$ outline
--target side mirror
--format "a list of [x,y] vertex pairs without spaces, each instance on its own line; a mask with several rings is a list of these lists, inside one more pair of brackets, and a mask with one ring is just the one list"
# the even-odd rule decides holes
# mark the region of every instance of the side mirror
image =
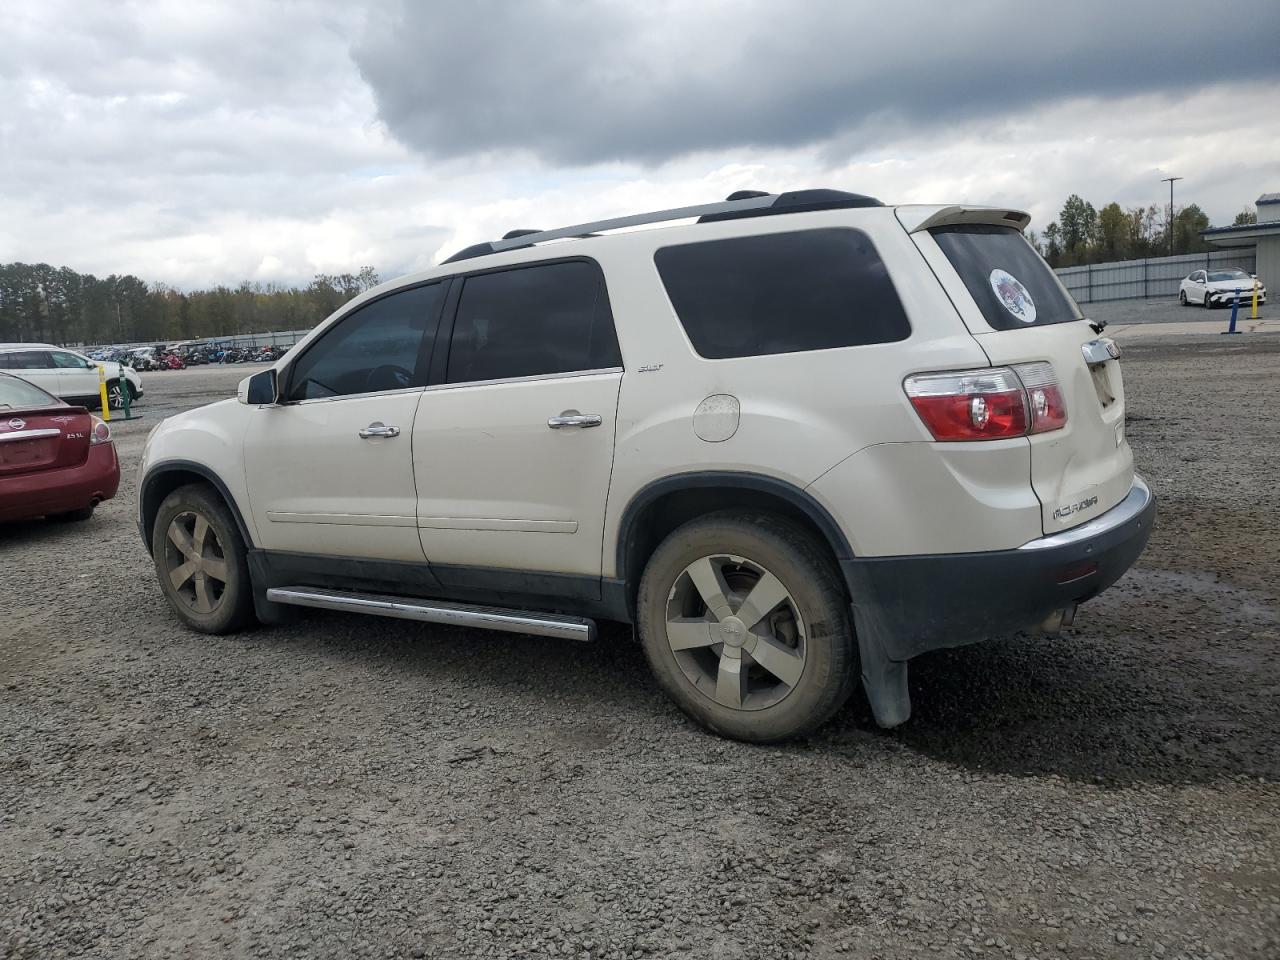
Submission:
[[276,404],[278,397],[278,383],[276,370],[271,368],[242,380],[238,386],[237,399],[242,403],[259,406]]

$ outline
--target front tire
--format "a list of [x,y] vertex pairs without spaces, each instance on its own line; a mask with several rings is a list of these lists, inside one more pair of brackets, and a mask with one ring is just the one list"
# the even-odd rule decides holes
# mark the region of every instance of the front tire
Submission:
[[159,508],[152,531],[152,555],[160,586],[175,613],[190,629],[209,634],[226,634],[236,632],[251,621],[253,610],[252,591],[244,544],[230,510],[212,488],[202,484],[193,484],[179,488],[168,495]]
[[[107,383],[107,395],[108,407],[112,410],[123,409],[123,397],[120,385],[117,379],[113,379]],[[126,387],[131,404],[135,396],[133,386],[126,382]]]
[[1186,294],[1184,290],[1179,290],[1179,299],[1181,307],[1186,307],[1189,305],[1188,300]]
[[1203,304],[1202,304],[1205,309],[1212,309],[1212,304],[1210,298],[1210,294],[1207,289],[1204,294],[1203,300]]
[[743,741],[769,743],[805,735],[831,718],[848,699],[857,677],[855,649],[840,575],[824,547],[796,524],[767,515],[722,512],[694,520],[677,529],[660,544],[645,567],[637,600],[638,626],[645,653],[659,685],[686,714],[714,732]]

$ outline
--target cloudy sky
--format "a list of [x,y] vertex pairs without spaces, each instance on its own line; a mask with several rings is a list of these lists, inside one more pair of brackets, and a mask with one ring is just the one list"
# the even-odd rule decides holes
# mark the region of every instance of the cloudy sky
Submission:
[[184,288],[246,279],[289,284],[371,263],[386,277],[429,265],[462,246],[519,227],[544,227],[721,198],[736,189],[844,188],[896,202],[984,202],[1028,208],[1041,229],[1072,191],[1101,204],[1146,205],[1168,197],[1161,177],[1178,174],[1177,203],[1197,202],[1220,225],[1265,191],[1280,191],[1280,2],[1237,0],[1229,8],[1122,0],[1044,4],[1031,0],[649,2],[568,0],[405,0],[179,0],[174,3],[85,0],[7,0],[0,59],[0,260],[44,261],[96,273],[127,272]]

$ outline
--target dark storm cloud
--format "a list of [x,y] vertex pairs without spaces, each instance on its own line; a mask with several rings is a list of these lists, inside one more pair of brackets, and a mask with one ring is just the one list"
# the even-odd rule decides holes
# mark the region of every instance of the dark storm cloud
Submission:
[[[878,124],[928,126],[985,116],[996,119],[1037,104],[1081,96],[1119,96],[1154,92],[1174,96],[1217,83],[1279,77],[1280,2],[1244,0],[1228,7],[1144,2],[1049,4],[1003,0],[928,3],[756,2],[717,5],[474,0],[456,4],[394,3],[372,18],[352,55],[375,94],[380,117],[395,137],[430,156],[449,157],[503,149],[528,150],[549,163],[576,164],[623,159],[657,162],[694,151],[741,147],[796,147],[854,135],[849,145],[874,146]],[[1276,101],[1259,105],[1260,113],[1275,113]]]

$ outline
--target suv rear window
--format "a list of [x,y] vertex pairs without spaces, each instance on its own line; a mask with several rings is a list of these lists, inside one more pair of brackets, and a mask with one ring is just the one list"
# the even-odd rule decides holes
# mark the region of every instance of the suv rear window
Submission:
[[884,264],[868,236],[858,229],[830,228],[732,238],[666,247],[655,252],[655,263],[672,304],[696,352],[704,358],[718,359],[799,352],[899,341],[911,335],[909,321]]
[[990,326],[998,330],[1018,329],[1028,326],[1067,322],[1083,319],[1079,308],[1058,283],[1051,269],[1017,229],[993,225],[970,224],[935,228],[930,232],[960,277]]

